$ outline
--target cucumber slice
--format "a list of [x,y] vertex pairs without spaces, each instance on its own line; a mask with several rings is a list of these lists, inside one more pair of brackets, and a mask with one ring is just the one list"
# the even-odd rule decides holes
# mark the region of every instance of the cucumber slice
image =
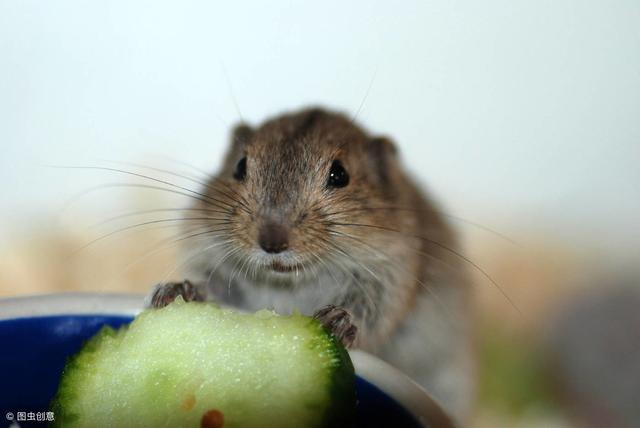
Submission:
[[56,426],[67,427],[247,427],[303,427],[346,426],[352,422],[355,408],[355,383],[353,367],[345,349],[318,321],[302,315],[280,316],[266,309],[249,315],[220,308],[210,303],[186,303],[179,298],[165,308],[143,311],[130,325],[117,330],[105,327],[84,345],[81,351],[69,360],[64,370],[59,389],[51,405],[56,417]]

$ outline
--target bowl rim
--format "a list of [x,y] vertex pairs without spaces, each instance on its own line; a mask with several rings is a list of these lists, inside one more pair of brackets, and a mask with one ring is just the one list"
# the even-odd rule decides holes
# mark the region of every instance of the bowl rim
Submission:
[[[63,292],[57,293],[7,297],[0,298],[0,321],[4,320],[57,315],[116,315],[135,316],[144,309],[145,296],[140,294],[80,292]],[[397,369],[373,355],[357,349],[349,351],[356,374],[381,390],[404,408],[423,426],[452,427],[454,424],[438,402],[421,386]]]

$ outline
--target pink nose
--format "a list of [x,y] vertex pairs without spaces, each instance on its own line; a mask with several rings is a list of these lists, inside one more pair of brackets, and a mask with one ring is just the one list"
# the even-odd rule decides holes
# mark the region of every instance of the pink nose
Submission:
[[279,253],[285,251],[289,246],[289,231],[287,227],[277,223],[266,223],[260,230],[258,240],[259,244],[264,251],[268,253]]

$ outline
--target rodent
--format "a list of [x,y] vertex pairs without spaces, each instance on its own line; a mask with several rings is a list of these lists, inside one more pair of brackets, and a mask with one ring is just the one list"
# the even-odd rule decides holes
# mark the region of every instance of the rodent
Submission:
[[[325,305],[338,305],[350,313],[358,330],[354,346],[370,352],[397,367],[426,388],[458,422],[464,422],[469,414],[473,395],[473,362],[469,315],[470,309],[468,283],[463,261],[458,257],[456,237],[434,204],[405,173],[395,145],[389,138],[372,136],[345,115],[320,108],[309,108],[271,118],[256,128],[243,123],[233,129],[230,146],[219,173],[209,180],[192,208],[211,217],[199,226],[197,239],[186,240],[185,250],[193,261],[187,274],[192,298],[211,299],[249,310],[271,307],[282,313],[298,310],[309,315]],[[166,283],[153,291],[157,297],[171,292]]]

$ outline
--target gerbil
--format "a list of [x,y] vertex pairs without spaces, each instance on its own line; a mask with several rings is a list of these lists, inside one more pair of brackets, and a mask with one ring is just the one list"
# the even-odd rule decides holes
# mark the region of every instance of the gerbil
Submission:
[[154,304],[161,305],[181,293],[192,299],[210,298],[248,310],[270,307],[284,314],[296,310],[310,314],[327,305],[336,305],[350,312],[358,331],[354,346],[373,353],[402,370],[432,393],[460,423],[468,416],[473,392],[473,381],[467,282],[463,264],[457,254],[455,237],[432,202],[422,193],[404,171],[393,143],[387,138],[372,137],[344,115],[316,108],[278,116],[253,129],[244,123],[236,127],[221,171],[211,179],[192,208],[210,217],[199,230],[200,238],[185,249],[193,263],[187,276],[191,282],[162,284],[153,293]]

